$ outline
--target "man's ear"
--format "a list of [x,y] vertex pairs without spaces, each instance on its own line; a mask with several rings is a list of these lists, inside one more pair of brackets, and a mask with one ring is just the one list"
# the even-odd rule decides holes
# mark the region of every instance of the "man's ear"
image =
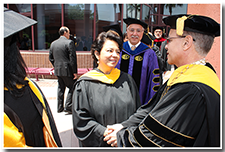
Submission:
[[187,35],[184,39],[183,46],[184,50],[188,50],[193,44],[193,37],[191,35]]
[[96,58],[99,60],[99,55],[100,55],[98,51],[95,51],[94,53]]
[[64,35],[67,34],[66,30],[65,32],[64,30]]

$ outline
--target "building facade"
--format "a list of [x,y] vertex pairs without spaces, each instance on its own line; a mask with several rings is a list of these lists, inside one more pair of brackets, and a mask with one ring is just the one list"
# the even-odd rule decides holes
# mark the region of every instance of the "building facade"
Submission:
[[[59,37],[58,31],[61,26],[65,26],[69,27],[71,35],[71,39],[75,40],[78,60],[78,68],[91,68],[93,61],[90,54],[90,48],[93,41],[98,34],[103,31],[103,26],[119,23],[121,25],[121,29],[123,33],[126,31],[126,25],[123,21],[124,18],[131,17],[139,19],[147,23],[149,26],[150,33],[156,25],[165,27],[165,38],[168,33],[168,29],[162,22],[162,18],[170,15],[181,14],[193,14],[206,15],[214,19],[220,23],[221,21],[221,4],[84,4],[78,3],[80,4],[4,4],[4,7],[8,8],[33,19],[39,22],[35,25],[26,29],[19,33],[18,39],[19,41],[18,45],[28,67],[52,67],[48,59],[48,53],[51,42]],[[215,68],[220,79],[220,46],[221,48],[220,38],[216,38],[212,49],[210,53],[207,57],[207,59]]]

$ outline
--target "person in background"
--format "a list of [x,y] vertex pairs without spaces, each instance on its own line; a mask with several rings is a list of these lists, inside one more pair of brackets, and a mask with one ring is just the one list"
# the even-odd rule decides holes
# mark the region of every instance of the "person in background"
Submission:
[[[75,45],[74,41],[70,40],[70,31],[67,27],[63,26],[59,29],[59,33],[60,37],[56,40],[51,43],[49,54],[49,59],[54,68],[54,75],[56,75],[58,79],[58,87],[57,98],[58,102],[57,111],[59,113],[63,111],[70,113],[71,113],[72,101],[72,96],[74,88],[73,86],[77,78],[78,78],[77,73],[77,61]],[[64,95],[66,87],[69,88],[69,89],[66,100],[65,107],[64,106]]]
[[154,40],[155,44],[159,49],[160,50],[161,50],[161,46],[162,42],[166,41],[165,37],[164,39],[164,34],[163,29],[164,31],[163,27],[158,26],[153,28],[153,33],[156,39]]
[[78,139],[80,147],[109,147],[112,146],[103,140],[104,136],[108,134],[106,130],[107,125],[111,125],[116,123],[120,123],[125,120],[129,118],[130,114],[131,116],[141,104],[139,95],[137,87],[133,79],[130,75],[115,68],[119,60],[120,56],[120,52],[122,48],[122,39],[118,33],[113,30],[108,30],[110,31],[100,33],[93,43],[91,49],[92,56],[98,67],[86,73],[80,77],[77,81],[75,85],[75,89],[73,95],[73,106],[72,110],[73,126],[74,132]]
[[[60,139],[50,108],[46,99],[44,95],[40,89],[35,82],[30,79],[26,77],[26,71],[27,67],[18,48],[16,39],[18,32],[36,23],[36,21],[24,16],[17,13],[6,8],[4,8],[4,117],[4,147],[62,147]],[[12,20],[13,21],[18,24],[12,24]]]
[[131,75],[134,79],[138,87],[142,105],[147,103],[153,96],[157,91],[159,87],[159,69],[157,57],[154,51],[144,44],[141,41],[144,31],[145,28],[146,30],[148,26],[146,23],[134,18],[126,18],[128,19],[124,19],[124,21],[127,25],[128,26],[126,32],[127,30],[128,41],[123,43],[123,48],[120,54],[120,59],[116,67],[117,68]]
[[157,48],[159,47],[154,47],[154,41],[156,38],[151,34],[153,33],[148,32],[145,30],[143,34],[143,36],[141,40],[141,42],[145,44],[154,51],[157,56],[159,68],[159,76],[160,74],[159,80],[159,84],[162,85],[163,79],[162,74],[163,76],[164,68],[164,58],[163,60],[162,55],[159,49]]
[[123,42],[127,42],[128,41],[127,32],[125,32],[123,36]]

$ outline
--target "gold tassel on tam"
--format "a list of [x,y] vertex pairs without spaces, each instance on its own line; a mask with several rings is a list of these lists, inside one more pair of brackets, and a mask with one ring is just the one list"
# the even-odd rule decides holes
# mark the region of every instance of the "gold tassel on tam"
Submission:
[[184,21],[189,18],[193,16],[194,15],[189,15],[191,16],[186,17],[188,16],[183,16],[177,19],[176,23],[176,27],[177,35],[182,36],[183,35],[184,25]]
[[183,35],[184,23],[184,21],[189,17],[184,16],[182,17],[177,19],[176,23],[176,27],[177,35],[182,36]]

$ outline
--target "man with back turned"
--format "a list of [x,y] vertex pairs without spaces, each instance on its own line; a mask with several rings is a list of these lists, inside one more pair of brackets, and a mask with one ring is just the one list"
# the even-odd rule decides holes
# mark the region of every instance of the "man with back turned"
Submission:
[[[77,78],[77,59],[76,54],[75,45],[73,41],[69,39],[70,37],[70,31],[67,27],[63,26],[59,29],[59,33],[60,37],[57,40],[53,41],[50,47],[49,55],[49,59],[52,64],[54,68],[54,74],[57,76],[58,80],[58,86],[57,99],[58,101],[57,112],[61,112],[63,111],[71,113],[72,100],[73,88],[74,90],[73,85]],[[66,87],[70,88],[69,89],[67,96],[64,110],[64,95]]]

